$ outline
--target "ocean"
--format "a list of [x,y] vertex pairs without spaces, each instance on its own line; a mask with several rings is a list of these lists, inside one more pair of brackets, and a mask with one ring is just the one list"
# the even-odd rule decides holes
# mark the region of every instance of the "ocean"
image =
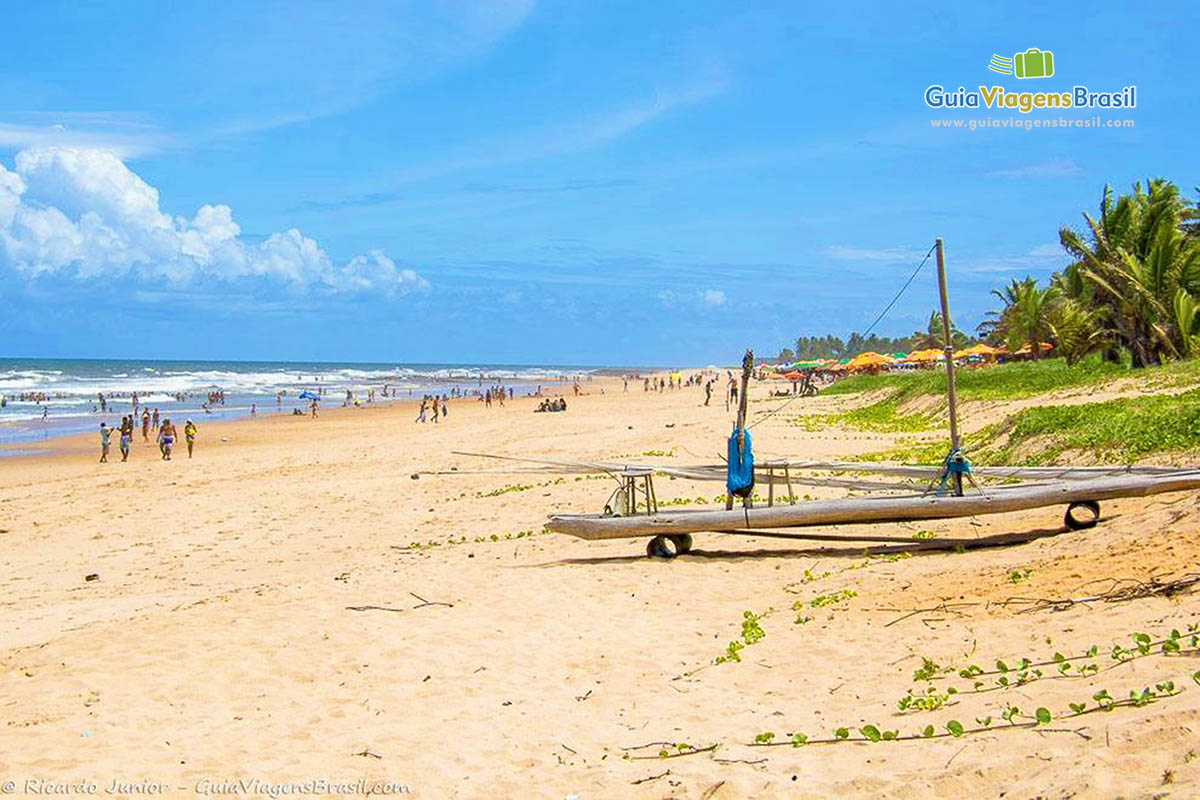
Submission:
[[[198,421],[228,420],[248,416],[255,405],[259,414],[290,413],[296,408],[307,409],[310,400],[298,398],[302,391],[318,395],[322,406],[340,406],[350,396],[366,403],[368,389],[375,389],[375,402],[384,402],[383,391],[386,386],[391,400],[406,400],[426,394],[476,393],[499,384],[513,389],[518,396],[534,391],[541,385],[580,379],[611,370],[567,365],[406,364],[291,362],[183,361],[0,358],[0,445],[15,445],[97,429],[101,421],[113,426],[132,410],[134,392],[142,408],[148,407],[179,423],[188,416]],[[205,405],[211,393],[224,392],[224,402]],[[14,447],[0,447],[0,456],[21,453]],[[107,411],[101,411],[99,395],[104,395]]]

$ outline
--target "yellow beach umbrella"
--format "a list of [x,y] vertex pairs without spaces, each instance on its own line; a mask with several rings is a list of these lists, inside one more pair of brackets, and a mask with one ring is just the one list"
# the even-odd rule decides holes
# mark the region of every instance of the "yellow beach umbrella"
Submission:
[[852,359],[847,366],[852,369],[896,363],[894,358],[871,351],[857,355]]

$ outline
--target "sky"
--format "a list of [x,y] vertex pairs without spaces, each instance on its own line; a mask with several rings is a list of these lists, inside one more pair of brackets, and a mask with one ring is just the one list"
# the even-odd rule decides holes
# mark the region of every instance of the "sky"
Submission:
[[[1069,263],[1058,244],[1059,226],[1081,227],[1107,184],[1126,191],[1135,181],[1165,176],[1196,198],[1200,109],[1191,79],[1200,5],[1093,3],[1085,11],[1020,3],[941,5],[503,0],[448,2],[155,2],[22,3],[8,8],[0,85],[0,356],[629,365],[734,363],[747,346],[769,356],[801,336],[863,332],[892,298],[939,235],[945,240],[952,318],[971,330],[996,303],[989,290],[1026,275],[1043,278]],[[1027,92],[1116,91],[1136,85],[1137,108],[1084,110],[930,109],[924,99],[930,85]],[[875,331],[901,336],[923,326],[938,299],[929,263]],[[1026,80],[989,71],[989,60],[1032,48],[1053,52],[1055,76]],[[1130,127],[1013,129],[1011,120],[1133,120]],[[935,128],[933,120],[1010,121],[1010,128]]]

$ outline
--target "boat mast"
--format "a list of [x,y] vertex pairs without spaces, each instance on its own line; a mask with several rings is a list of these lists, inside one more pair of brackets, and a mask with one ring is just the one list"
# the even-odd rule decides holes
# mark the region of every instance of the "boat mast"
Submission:
[[[951,320],[949,312],[943,241],[940,237],[935,240],[937,269],[944,338],[944,352],[947,377],[947,390],[951,444],[951,458],[961,457],[961,438],[958,426],[957,413],[957,404],[954,367],[954,351],[951,334]],[[961,472],[953,472],[955,494],[960,497],[963,493]]]

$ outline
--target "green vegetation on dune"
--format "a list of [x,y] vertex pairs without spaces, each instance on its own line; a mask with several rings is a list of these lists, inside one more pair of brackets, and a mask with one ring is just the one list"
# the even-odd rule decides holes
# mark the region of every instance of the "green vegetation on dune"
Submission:
[[[956,389],[959,398],[965,401],[1019,399],[1060,390],[1108,383],[1131,374],[1124,365],[1102,362],[1097,356],[1069,367],[1063,359],[1048,359],[1040,361],[1012,363],[989,367],[956,370]],[[946,393],[946,373],[939,367],[917,372],[854,376],[841,380],[822,390],[822,395],[841,395],[891,389],[886,401],[900,403],[922,396],[944,397]],[[1157,371],[1149,370],[1138,377],[1148,377]]]
[[[973,462],[992,465],[1033,465],[1055,463],[1066,453],[1085,454],[1088,459],[1101,463],[1132,463],[1147,456],[1188,451],[1200,448],[1200,391],[1200,387],[1175,396],[1163,395],[1121,398],[1103,402],[1064,406],[1045,405],[1024,409],[965,438],[964,446]],[[932,441],[894,448],[864,456],[862,460],[928,464],[937,464],[946,456],[946,441]]]

